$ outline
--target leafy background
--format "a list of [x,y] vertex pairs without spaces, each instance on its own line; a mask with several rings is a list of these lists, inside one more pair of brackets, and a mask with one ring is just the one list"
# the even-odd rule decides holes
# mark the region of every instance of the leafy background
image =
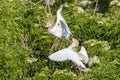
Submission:
[[[103,13],[98,13],[95,15],[93,15],[94,8],[95,4],[93,0],[91,0],[93,3],[88,6],[83,10],[81,11],[77,5],[81,4],[82,0],[78,1],[78,3],[74,3],[74,0],[61,0],[63,4],[64,3],[67,3],[68,7],[64,7],[62,13],[68,24],[70,29],[72,32],[72,36],[78,39],[81,45],[84,45],[86,48],[90,57],[98,56],[99,60],[99,63],[95,63],[90,67],[90,71],[86,72],[85,73],[84,71],[82,76],[80,76],[79,71],[75,68],[72,69],[70,68],[72,64],[70,61],[59,62],[55,62],[48,60],[49,50],[52,44],[55,39],[55,37],[51,35],[48,35],[47,30],[44,26],[46,22],[46,16],[44,11],[45,9],[45,5],[44,0],[0,0],[0,80],[119,80],[120,76],[120,21],[120,1],[118,0],[108,0],[106,1],[111,1],[109,6],[105,7],[104,5],[104,8]],[[56,12],[59,7],[60,3],[61,4],[59,0],[56,0],[54,5],[51,6],[52,13],[56,18]],[[71,44],[70,43],[69,41],[64,41],[62,46],[61,49],[66,47]],[[103,0],[98,4],[105,5],[109,5]],[[79,46],[78,51],[80,48]]]

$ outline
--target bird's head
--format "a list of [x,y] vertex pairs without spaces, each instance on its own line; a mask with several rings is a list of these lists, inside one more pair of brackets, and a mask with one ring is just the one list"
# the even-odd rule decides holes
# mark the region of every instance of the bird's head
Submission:
[[47,28],[51,28],[52,26],[52,24],[50,23],[48,23],[44,26]]
[[73,38],[72,39],[72,44],[76,45],[74,46],[79,46],[79,41],[77,39]]

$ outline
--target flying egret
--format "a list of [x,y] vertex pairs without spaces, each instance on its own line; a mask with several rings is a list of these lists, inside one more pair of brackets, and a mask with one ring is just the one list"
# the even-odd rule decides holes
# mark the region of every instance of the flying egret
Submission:
[[54,53],[49,56],[49,59],[55,61],[61,61],[70,60],[77,65],[81,75],[82,73],[82,68],[86,68],[87,67],[83,64],[82,60],[86,63],[88,63],[89,60],[86,49],[82,46],[80,52],[78,52],[78,53],[73,50],[73,49],[79,45],[79,43],[77,39],[73,38],[72,39],[72,43],[69,47],[58,51]]
[[[65,20],[61,14],[63,7],[63,5],[61,5],[59,9],[57,11],[57,20],[54,26],[53,24],[49,22],[49,24],[48,22],[46,26],[48,29],[48,33],[55,35],[57,38],[56,39],[58,38],[61,39],[61,43],[63,39],[64,40],[68,39],[71,33],[71,32]],[[50,53],[54,48],[54,47],[58,46],[54,44],[56,44],[56,41],[57,40],[55,40],[50,50]]]

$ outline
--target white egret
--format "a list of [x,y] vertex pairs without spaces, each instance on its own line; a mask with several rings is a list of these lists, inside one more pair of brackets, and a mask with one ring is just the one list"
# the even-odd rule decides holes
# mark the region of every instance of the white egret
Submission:
[[[55,24],[56,25],[52,25],[52,23],[47,23],[46,27],[48,28],[48,33],[55,35],[56,37],[62,40],[68,39],[71,33],[71,32],[65,20],[61,14],[62,8],[63,10],[63,5],[61,5],[59,9],[57,11],[57,20]],[[54,46],[55,48],[56,41],[57,40],[55,40],[50,50],[53,50]]]
[[82,45],[80,52],[78,52],[78,53],[73,50],[73,49],[79,45],[79,43],[77,39],[73,38],[72,39],[72,43],[69,47],[58,51],[54,53],[49,56],[49,59],[55,61],[61,61],[70,60],[76,64],[77,65],[81,75],[82,73],[82,68],[86,68],[86,66],[84,65],[82,61],[85,61],[83,62],[88,63],[89,60],[88,55],[86,50]]

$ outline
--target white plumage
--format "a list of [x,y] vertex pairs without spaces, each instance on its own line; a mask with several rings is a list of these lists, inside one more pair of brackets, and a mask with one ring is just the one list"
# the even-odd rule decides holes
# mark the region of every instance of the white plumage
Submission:
[[74,51],[68,48],[64,49],[61,50],[56,52],[49,56],[49,59],[55,61],[61,61],[70,60],[76,64],[78,65],[76,66],[81,66],[82,68],[86,68],[84,64],[80,61],[78,54]]
[[61,5],[57,12],[57,20],[54,26],[53,27],[51,23],[49,23],[45,26],[48,28],[48,32],[51,34],[52,34],[61,39],[68,39],[68,37],[69,37],[71,33],[69,28],[65,20],[61,14],[61,13],[63,6],[64,5]]
[[[49,58],[50,60],[53,60],[53,61],[65,61],[65,60],[70,60],[76,64],[77,64],[77,66],[81,66],[82,68],[86,68],[86,66],[80,61],[84,59],[81,59],[81,57],[78,55],[78,53],[73,50],[74,47],[78,46],[78,43],[76,42],[76,40],[72,40],[74,42],[67,48],[60,50],[50,55]],[[81,48],[82,50],[80,52],[86,52],[84,51],[83,47]],[[81,53],[84,54],[84,53]],[[85,54],[86,54],[86,53]]]
[[78,53],[78,54],[80,58],[80,60],[85,61],[83,62],[87,64],[89,62],[89,58],[86,50],[84,46],[81,46],[81,49]]

